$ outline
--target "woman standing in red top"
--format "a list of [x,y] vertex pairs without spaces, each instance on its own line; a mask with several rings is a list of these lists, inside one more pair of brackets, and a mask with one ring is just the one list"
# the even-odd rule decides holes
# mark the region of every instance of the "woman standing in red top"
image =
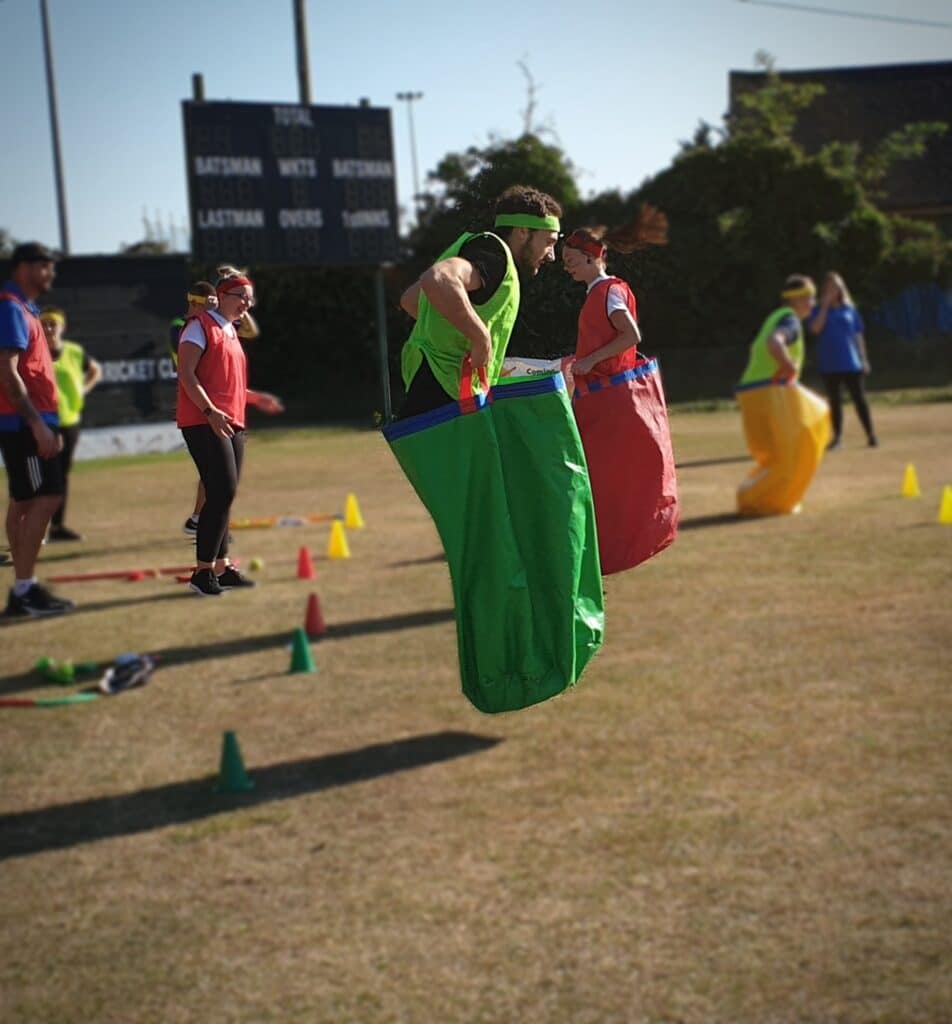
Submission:
[[635,296],[627,282],[620,278],[608,275],[606,268],[607,246],[601,234],[594,229],[580,228],[567,237],[563,244],[563,261],[566,272],[575,280],[587,285],[586,299],[579,317],[579,329],[573,374],[579,376],[610,377],[633,367],[637,356],[636,347],[641,342]]
[[676,535],[678,512],[674,462],[658,362],[641,357],[636,349],[641,341],[635,296],[627,282],[606,272],[606,260],[609,249],[628,254],[646,245],[666,242],[667,217],[645,205],[634,222],[618,230],[580,228],[567,237],[562,245],[565,272],[588,287],[578,322],[578,335],[573,372],[575,388],[573,407],[586,455],[596,511],[601,567],[604,575],[630,569],[670,544]]
[[237,491],[245,444],[245,404],[259,404],[266,410],[273,396],[250,391],[247,386],[247,362],[234,325],[255,303],[253,282],[243,274],[222,279],[217,286],[218,310],[205,310],[187,322],[180,336],[178,355],[178,388],[177,421],[205,488],[206,499],[199,518],[196,542],[196,570],[190,581],[191,590],[203,596],[218,596],[226,589],[254,586],[254,582],[239,572],[228,560],[228,516]]

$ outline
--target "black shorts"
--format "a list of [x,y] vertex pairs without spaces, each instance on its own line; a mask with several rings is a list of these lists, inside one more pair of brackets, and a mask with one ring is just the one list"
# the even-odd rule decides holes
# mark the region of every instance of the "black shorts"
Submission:
[[16,501],[27,501],[40,496],[62,496],[65,492],[65,484],[61,460],[58,456],[48,459],[39,457],[32,431],[27,427],[22,427],[17,431],[0,430],[0,450],[7,473],[9,496]]

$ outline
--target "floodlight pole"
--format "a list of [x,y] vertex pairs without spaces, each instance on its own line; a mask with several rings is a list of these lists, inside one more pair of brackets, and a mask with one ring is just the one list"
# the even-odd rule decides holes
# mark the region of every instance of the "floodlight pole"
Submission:
[[60,249],[64,255],[69,255],[70,247],[62,157],[59,133],[57,104],[47,0],[40,0],[40,9],[43,37],[46,75],[53,151],[54,169],[60,237]]
[[311,95],[308,54],[305,0],[293,0],[298,78],[299,86],[299,101],[302,106],[307,106],[311,104]]
[[405,91],[396,93],[396,98],[407,103],[411,149],[411,154],[414,188],[414,201],[417,223],[419,223],[421,194],[419,183],[417,153],[413,114],[413,102],[423,98],[423,93],[419,91]]

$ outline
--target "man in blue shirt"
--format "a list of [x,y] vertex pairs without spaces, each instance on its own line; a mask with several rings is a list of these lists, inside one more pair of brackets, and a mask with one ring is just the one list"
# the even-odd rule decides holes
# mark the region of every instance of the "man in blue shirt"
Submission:
[[18,617],[61,614],[74,608],[72,602],[55,597],[35,579],[34,571],[39,549],[53,513],[63,500],[64,480],[58,454],[63,442],[56,430],[58,422],[58,394],[51,356],[35,302],[50,290],[55,274],[54,253],[35,241],[18,246],[12,255],[10,277],[0,289],[0,450],[7,473],[10,501],[5,522],[15,575],[4,615]]

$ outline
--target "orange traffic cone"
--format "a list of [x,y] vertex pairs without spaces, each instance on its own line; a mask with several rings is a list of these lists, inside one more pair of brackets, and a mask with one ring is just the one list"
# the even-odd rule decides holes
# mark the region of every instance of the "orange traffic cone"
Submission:
[[314,579],[316,575],[313,566],[310,554],[306,546],[302,546],[299,550],[297,573],[297,579]]
[[309,639],[313,640],[326,634],[327,628],[323,616],[317,594],[312,592],[309,596],[306,609],[305,624],[304,628]]

